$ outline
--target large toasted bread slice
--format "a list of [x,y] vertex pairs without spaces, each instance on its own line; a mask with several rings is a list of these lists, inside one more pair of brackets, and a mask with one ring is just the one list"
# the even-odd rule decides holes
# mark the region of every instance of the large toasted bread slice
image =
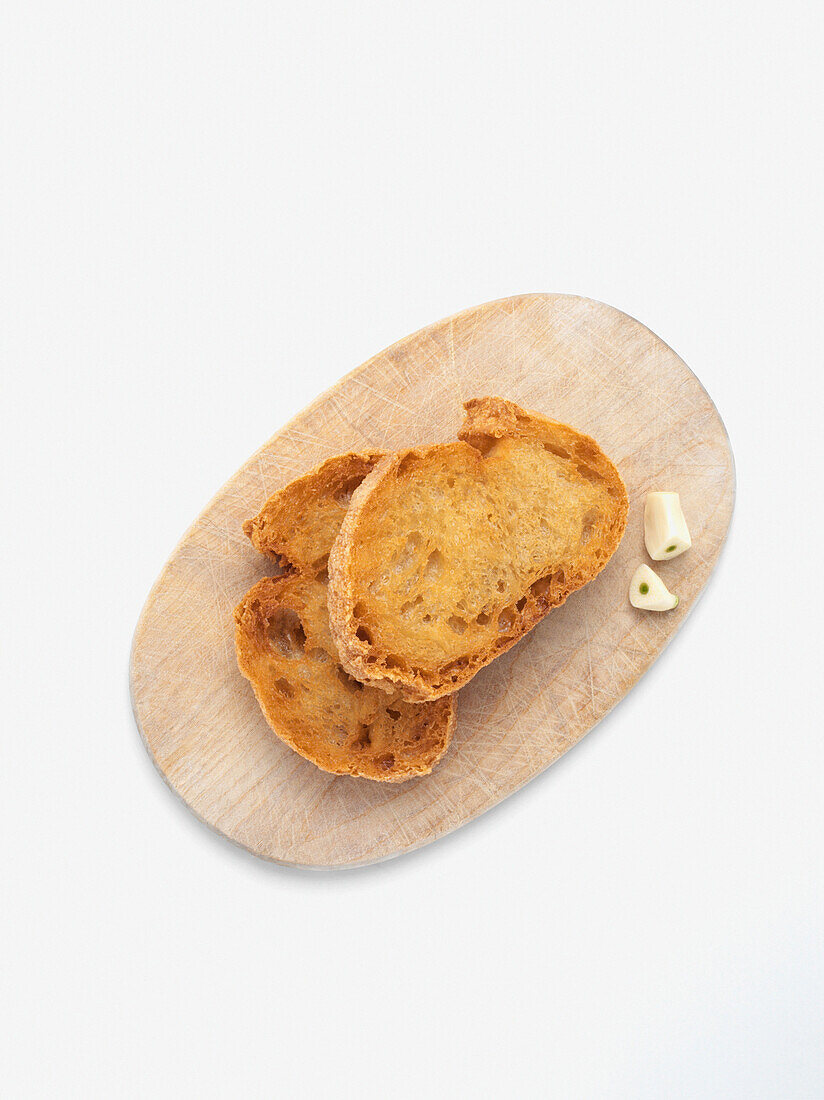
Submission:
[[421,705],[355,681],[341,667],[329,628],[325,569],[328,553],[347,510],[348,496],[380,458],[378,453],[340,455],[276,493],[244,528],[258,550],[277,560],[286,571],[282,576],[264,578],[249,591],[235,610],[237,660],[242,674],[250,681],[266,720],[280,738],[302,756],[326,771],[396,783],[429,772],[445,751],[455,723],[454,699],[447,698]]
[[590,437],[495,397],[466,402],[466,418],[458,442],[411,449],[382,459],[356,490],[329,559],[329,606],[331,627],[344,669],[359,680],[403,694],[409,700],[433,700],[459,689],[482,667],[509,648],[551,610],[599,574],[619,544],[625,527],[628,505],[626,490],[614,465]]

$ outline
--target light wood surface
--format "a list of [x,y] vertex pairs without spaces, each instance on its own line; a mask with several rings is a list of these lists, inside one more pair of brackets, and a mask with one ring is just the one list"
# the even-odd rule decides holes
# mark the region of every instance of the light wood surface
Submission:
[[[596,724],[642,676],[682,624],[710,576],[726,536],[734,502],[734,465],[724,426],[706,391],[678,356],[642,324],[611,307],[578,296],[531,294],[488,303],[432,325],[390,347],[344,378],[278,433],[227,483],[183,537],[152,590],[135,631],[131,667],[132,706],[145,743],[167,782],[206,824],[261,857],[295,865],[351,866],[388,858],[436,839],[486,811],[549,766]],[[478,676],[459,694],[457,731],[447,756],[431,775],[398,786],[327,775],[293,753],[271,733],[234,658],[232,610],[245,591],[271,568],[244,537],[240,527],[274,490],[333,454],[349,449],[392,448],[453,439],[462,417],[461,401],[483,395],[500,395],[593,435],[619,468],[630,494],[629,524],[622,545],[603,573]],[[628,603],[628,583],[644,552],[642,522],[644,495],[649,489],[679,491],[694,543],[679,559],[654,566],[681,601],[676,611],[660,614],[636,611]]]

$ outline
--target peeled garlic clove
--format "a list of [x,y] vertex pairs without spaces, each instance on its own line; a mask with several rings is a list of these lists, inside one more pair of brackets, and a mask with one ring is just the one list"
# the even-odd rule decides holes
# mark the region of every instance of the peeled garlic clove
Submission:
[[629,596],[631,605],[639,609],[657,611],[666,611],[674,608],[678,605],[679,597],[669,592],[666,586],[657,574],[645,563],[638,567],[631,580]]
[[660,561],[676,557],[691,547],[691,538],[681,507],[679,494],[674,492],[649,492],[646,497],[644,517],[645,542],[648,553],[653,560]]

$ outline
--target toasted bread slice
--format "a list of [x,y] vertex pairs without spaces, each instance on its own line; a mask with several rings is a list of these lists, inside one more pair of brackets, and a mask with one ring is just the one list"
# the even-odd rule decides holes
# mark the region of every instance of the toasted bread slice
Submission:
[[240,670],[251,683],[266,720],[278,736],[295,751],[325,771],[396,783],[429,772],[446,750],[454,724],[454,703],[451,697],[419,705],[353,680],[340,666],[328,626],[325,584],[315,577],[296,573],[262,580],[248,592],[235,612],[237,653]]
[[286,571],[282,576],[265,578],[252,587],[235,610],[235,640],[239,668],[251,684],[267,722],[286,744],[325,771],[396,783],[429,772],[447,748],[455,722],[454,700],[449,697],[422,705],[404,701],[399,694],[362,685],[342,670],[329,628],[325,569],[328,553],[346,511],[347,496],[381,456],[373,453],[340,455],[276,493],[244,529],[258,549],[280,562]]
[[402,693],[409,701],[436,699],[461,687],[482,667],[509,648],[551,610],[599,574],[619,544],[625,528],[628,505],[627,494],[617,470],[592,438],[496,397],[468,401],[459,442],[416,448],[383,458],[356,490],[329,559],[329,606],[331,627],[344,669],[359,680]]

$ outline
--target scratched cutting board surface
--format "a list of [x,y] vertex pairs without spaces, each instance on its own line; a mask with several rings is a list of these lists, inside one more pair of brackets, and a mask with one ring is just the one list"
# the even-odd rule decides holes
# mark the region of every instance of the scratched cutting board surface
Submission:
[[[222,834],[263,858],[296,865],[353,866],[391,857],[430,842],[486,811],[548,767],[595,725],[638,681],[684,622],[709,578],[727,534],[734,501],[734,464],[723,423],[706,391],[676,353],[639,322],[605,304],[574,296],[531,293],[467,310],[405,338],[342,379],[266,443],[214,498],[174,551],[149,596],[135,632],[131,665],[132,700],[139,729],[162,775],[198,817]],[[232,611],[247,589],[272,570],[240,530],[272,492],[335,453],[369,448],[396,449],[416,444],[452,440],[462,418],[461,402],[482,395],[502,396],[593,435],[618,466],[630,495],[627,535],[603,573],[474,679],[458,696],[458,720],[452,746],[432,774],[397,786],[326,774],[296,755],[272,734],[235,662]],[[642,517],[645,493],[653,489],[680,492],[694,547],[676,560],[655,566],[681,602],[675,612],[639,613],[628,604],[629,577],[645,558]]]

